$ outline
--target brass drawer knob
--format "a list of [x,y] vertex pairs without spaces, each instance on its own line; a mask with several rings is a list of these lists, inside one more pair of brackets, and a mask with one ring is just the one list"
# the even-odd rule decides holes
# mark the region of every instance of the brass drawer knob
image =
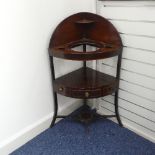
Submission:
[[61,88],[60,86],[59,91],[61,91],[62,93],[63,90],[62,86]]
[[85,97],[89,97],[89,93],[87,92],[85,92]]

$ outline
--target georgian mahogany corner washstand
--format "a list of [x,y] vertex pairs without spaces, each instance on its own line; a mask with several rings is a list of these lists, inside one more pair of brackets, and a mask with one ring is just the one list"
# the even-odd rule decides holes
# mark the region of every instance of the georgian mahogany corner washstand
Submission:
[[[115,115],[103,115],[104,118],[111,117],[116,117],[120,126],[122,126],[122,123],[120,119],[118,108],[118,93],[119,87],[120,73],[122,53],[122,42],[118,32],[112,24],[106,19],[98,15],[91,13],[86,12],[83,12],[72,15],[64,20],[58,25],[53,34],[50,41],[49,48],[49,52],[51,68],[53,86],[54,102],[54,114],[51,126],[52,127],[55,123],[56,118],[64,118],[67,116],[58,116],[57,113],[58,109],[58,105],[57,94],[60,94],[69,97],[83,99],[84,105],[86,105],[88,99],[101,97],[115,93],[115,99],[114,97],[115,105]],[[118,56],[117,68],[117,72],[116,77],[111,76],[98,71],[87,67],[87,61],[94,60],[109,58],[114,56]],[[76,61],[83,61],[83,67],[79,69],[58,78],[55,78],[55,74],[53,58],[54,57]],[[92,51],[87,51],[87,45],[95,47],[96,50]],[[79,46],[83,46],[82,51],[73,50],[74,48]]]

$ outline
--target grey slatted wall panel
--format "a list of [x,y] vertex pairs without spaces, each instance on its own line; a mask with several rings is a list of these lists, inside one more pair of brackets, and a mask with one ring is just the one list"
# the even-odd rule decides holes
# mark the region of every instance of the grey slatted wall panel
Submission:
[[[121,78],[119,90],[119,108],[120,114],[124,124],[134,131],[155,142],[155,15],[155,2],[126,2],[98,1],[97,12],[101,15],[109,19],[118,30],[123,41],[124,48],[123,55],[121,71]],[[116,75],[116,67],[117,57],[114,57],[97,62],[97,68],[101,71],[112,75]],[[114,112],[114,96],[110,95],[105,97],[98,100],[99,104],[99,112],[110,114]]]

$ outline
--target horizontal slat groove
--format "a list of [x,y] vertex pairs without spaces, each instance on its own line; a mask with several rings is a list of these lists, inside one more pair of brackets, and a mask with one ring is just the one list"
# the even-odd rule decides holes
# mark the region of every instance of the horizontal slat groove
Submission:
[[[125,99],[134,103],[140,106],[142,106],[150,110],[154,109],[155,111],[155,102],[148,100],[133,94],[134,93],[131,93],[124,91],[120,89],[119,90],[119,97]],[[114,95],[113,93],[112,95]]]
[[135,48],[142,48],[140,49],[155,51],[155,46],[154,41],[155,43],[155,38],[148,38],[140,36],[136,36],[130,35],[122,34],[119,36],[121,36],[123,43],[123,45],[129,47],[127,46]]
[[124,89],[130,92],[133,92],[138,95],[142,97],[148,98],[146,99],[153,101],[151,102],[155,102],[154,90],[153,92],[152,90],[141,87],[140,86],[125,82],[126,81],[120,81],[120,83],[119,88]]
[[[155,132],[154,128],[155,130],[155,123],[151,122],[150,121],[139,116],[134,114],[135,113],[132,113],[128,111],[123,108],[119,108],[120,116],[124,116],[131,120],[132,120],[137,123],[145,127],[150,129],[151,131]],[[113,105],[108,103],[109,102],[103,101],[104,104],[100,106],[101,108],[104,107],[113,111],[114,113],[115,109],[114,111],[114,107]],[[122,117],[121,118],[122,120]]]
[[139,84],[125,80],[121,78],[120,79],[121,81],[125,81],[125,82],[139,86],[150,90],[153,91],[155,91],[155,89],[149,88]]
[[122,58],[122,60],[126,60],[133,61],[139,63],[140,63],[148,65],[155,66],[155,64],[149,63],[144,62],[131,59],[126,58]]
[[[155,66],[155,64],[149,63],[144,62],[131,59],[126,58],[122,58],[122,60],[126,60],[133,61],[139,63],[145,64],[148,65]],[[110,67],[114,67],[116,66],[112,66]],[[103,62],[103,64],[104,64],[104,63]]]
[[132,73],[136,74],[147,77],[153,79],[155,79],[155,78],[144,74],[139,73],[132,71],[130,71],[126,69],[121,68],[121,70],[127,71]]
[[130,22],[134,22],[147,23],[155,23],[155,21],[151,21],[143,20],[135,20],[129,19],[131,20],[127,19],[120,19],[110,18],[106,18],[110,21],[123,21]]
[[154,0],[98,0],[100,3],[101,4],[104,6],[109,7],[154,7],[155,5],[155,4]]
[[[124,79],[120,81],[120,88],[126,90],[135,94],[142,97],[152,101],[153,102],[155,102],[155,97],[154,93],[155,93],[154,89],[155,83],[155,79],[152,79],[148,77],[137,74],[136,74],[122,70],[121,71],[121,79]],[[98,69],[103,72],[107,74],[109,74],[113,76],[116,76],[116,69],[105,65],[100,65]],[[129,82],[126,82],[127,81]]]
[[138,21],[134,21],[120,20],[109,20],[117,29],[120,34],[123,34],[136,36],[153,38],[155,37],[155,33],[154,26],[155,28],[155,23],[151,22],[143,22],[143,23]]
[[104,7],[112,7],[110,8],[115,7],[121,7],[125,8],[124,7],[130,8],[133,7],[131,8],[139,7],[143,7],[141,8],[146,7],[155,7],[155,5],[149,6],[151,5],[134,5],[130,6],[118,5],[105,5],[104,3]]
[[146,51],[147,52],[151,52],[155,53],[155,51],[147,49],[138,48],[129,46],[124,46],[122,47],[129,48],[139,50]]
[[149,101],[154,102],[155,102],[155,101],[152,100],[142,96],[136,94],[126,90],[121,88],[118,89],[129,93],[142,98]]
[[[141,50],[137,50],[136,48],[136,51],[135,50],[134,48],[134,53],[135,51],[136,53],[137,52],[135,56],[133,54],[133,51],[128,48],[124,48],[123,54],[122,56],[122,60],[126,60],[135,62],[148,65],[155,66],[155,61],[154,63],[155,57],[155,52],[153,53],[148,53]],[[140,56],[141,53],[146,54],[143,56],[148,58],[142,58],[141,54]],[[106,60],[110,59],[117,58],[115,57],[111,58],[109,58]],[[105,62],[105,59],[104,60]]]
[[[153,123],[155,123],[155,121],[151,120],[150,119],[136,113],[123,107],[119,106],[119,108],[121,108],[129,112],[134,114],[147,120]],[[104,99],[101,99],[106,102],[107,102],[112,105],[114,106],[114,104]]]
[[[130,118],[128,118],[124,116],[120,115],[122,117],[140,126],[150,131],[155,133],[155,131],[140,124],[139,123],[129,119]],[[114,111],[111,110],[107,108],[102,105],[101,107],[113,113],[114,115]]]
[[[122,68],[120,69],[122,70],[136,74],[147,77],[153,79],[155,79],[155,77],[153,77],[143,74],[132,71]],[[101,64],[109,67],[114,68],[116,69],[116,67],[108,64],[103,63]]]
[[154,7],[142,6],[144,7],[128,7],[126,6],[122,7],[116,6],[118,7],[114,7],[108,6],[110,7],[105,7],[102,5],[101,7],[100,5],[100,10],[99,10],[100,12],[99,13],[103,15],[105,16],[103,17],[114,19],[124,19],[142,21],[155,21],[155,16],[152,15],[155,14],[155,10]]
[[135,60],[135,61],[144,63],[148,64],[155,65],[155,61],[154,63],[155,57],[155,52],[151,52],[146,50],[134,49],[135,48],[124,47],[123,49],[123,53],[122,57],[128,59]]
[[[152,64],[139,61],[125,58],[122,58],[122,60],[126,60],[135,62],[144,64],[148,65],[155,66],[155,64]],[[101,64],[106,65],[110,67],[116,68],[116,66],[114,66],[107,64],[103,62],[103,63]],[[153,78],[155,79],[154,77],[150,77]],[[123,69],[122,67],[121,69]]]
[[151,38],[155,39],[155,36],[144,35],[136,34],[127,33],[119,32],[120,35],[124,35],[135,36],[140,37]]
[[[129,110],[125,107],[121,106],[122,104],[123,106],[122,102],[125,104],[128,104],[128,102],[131,107],[139,108],[140,107],[142,109],[144,109],[142,110],[147,112],[145,113],[152,113],[152,115],[155,116],[154,113],[155,115],[155,112],[145,108],[141,106],[135,104],[129,101],[123,99],[119,97],[119,100],[122,101],[121,104],[119,107],[126,109],[126,110],[132,112],[130,113],[135,113],[135,114],[148,120],[154,123],[155,123],[155,120],[152,120],[152,117],[149,116],[148,118],[146,114],[146,116],[139,114],[141,113],[138,114],[133,111]],[[108,98],[106,97],[107,98],[102,98],[102,100],[107,102],[113,105],[114,105],[114,101],[110,101],[115,99],[114,98],[113,96],[109,96]],[[124,101],[126,102],[123,102]]]
[[[147,108],[143,106],[141,106],[135,103],[120,97],[117,97],[120,99],[128,102],[132,104],[145,109],[154,113],[155,113],[155,111]],[[114,97],[114,94],[110,95]],[[104,98],[101,99],[104,100]]]

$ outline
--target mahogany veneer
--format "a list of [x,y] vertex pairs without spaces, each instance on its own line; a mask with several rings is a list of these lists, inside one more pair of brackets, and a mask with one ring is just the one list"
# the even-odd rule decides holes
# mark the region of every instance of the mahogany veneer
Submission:
[[[107,20],[101,16],[90,13],[79,13],[69,17],[60,23],[54,32],[51,39],[49,47],[49,52],[50,56],[52,56],[65,59],[76,60],[93,60],[106,58],[110,57],[115,56],[121,53],[122,49],[122,43],[118,33],[114,26]],[[94,46],[99,48],[95,51],[81,52],[73,50],[72,47],[75,47],[83,44],[88,45],[92,44]]]

